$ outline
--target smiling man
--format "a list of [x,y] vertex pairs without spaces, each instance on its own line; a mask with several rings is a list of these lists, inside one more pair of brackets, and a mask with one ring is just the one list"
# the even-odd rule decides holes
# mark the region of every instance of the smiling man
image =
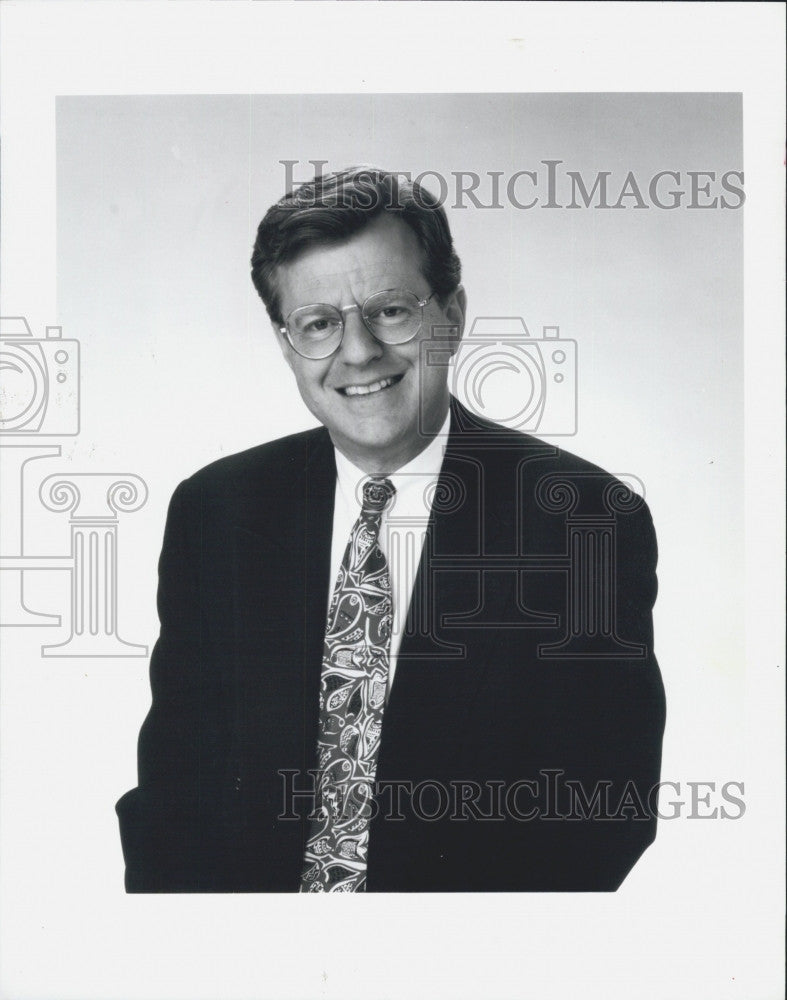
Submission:
[[383,212],[357,232],[348,231],[346,241],[303,249],[292,262],[279,264],[272,287],[285,322],[275,326],[285,357],[293,372],[302,398],[315,417],[328,429],[334,446],[351,462],[368,473],[396,471],[416,456],[441,427],[448,413],[449,397],[445,366],[422,364],[420,332],[442,327],[453,333],[452,345],[457,346],[464,322],[465,294],[458,284],[442,295],[430,287],[423,266],[424,253],[412,228],[393,212]]
[[151,660],[152,705],[139,737],[139,785],[118,802],[128,892],[615,890],[655,835],[654,792],[659,776],[665,701],[652,640],[656,547],[648,507],[603,470],[535,438],[480,420],[448,395],[447,370],[465,329],[466,299],[445,212],[426,191],[390,172],[358,168],[314,179],[272,206],[258,228],[251,273],[301,397],[321,426],[213,463],[180,485],[171,501],[160,564],[159,603],[162,630]]

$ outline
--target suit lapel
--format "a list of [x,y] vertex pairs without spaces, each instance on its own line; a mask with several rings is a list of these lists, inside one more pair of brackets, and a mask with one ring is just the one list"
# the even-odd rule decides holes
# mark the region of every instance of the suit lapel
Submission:
[[[450,623],[450,616],[469,615],[478,610],[484,620],[494,620],[510,596],[508,583],[498,575],[486,578],[473,562],[485,551],[494,551],[513,524],[513,511],[509,511],[509,522],[501,521],[488,507],[485,495],[488,471],[476,440],[468,437],[467,423],[472,417],[453,400],[451,429],[433,503],[423,552],[416,578],[385,717],[378,774],[384,779],[402,777],[427,762],[437,768],[450,756],[454,741],[460,738],[480,687],[486,683],[490,660],[472,656],[467,637],[472,633]],[[424,748],[424,734],[428,734],[428,750]]]
[[302,684],[303,698],[303,756],[307,770],[315,768],[319,718],[319,691],[329,594],[332,581],[329,580],[336,478],[336,470],[333,446],[326,431],[316,442],[307,459],[304,529],[304,554],[302,602],[304,611],[303,626]]
[[510,557],[520,550],[521,477],[524,463],[556,453],[554,447],[533,439],[526,439],[478,419],[452,398],[450,432],[409,611],[385,717],[381,768],[397,767],[406,745],[418,746],[417,732],[428,729],[435,752],[450,753],[451,742],[462,730],[483,686],[489,682],[494,660],[494,635],[498,627],[521,623],[526,615],[517,605],[517,575],[510,568],[502,571],[483,565],[483,557]]
[[406,631],[401,643],[400,658],[405,661],[414,658],[437,659],[462,657],[462,646],[447,636],[456,631],[450,627],[450,616],[473,613],[482,601],[487,620],[493,620],[498,603],[506,596],[497,589],[482,587],[482,574],[477,562],[481,555],[513,550],[516,514],[510,504],[502,516],[490,499],[496,485],[489,480],[494,466],[487,459],[482,442],[467,435],[468,422],[473,418],[456,400],[452,400],[451,429],[436,489],[425,542],[409,610]]

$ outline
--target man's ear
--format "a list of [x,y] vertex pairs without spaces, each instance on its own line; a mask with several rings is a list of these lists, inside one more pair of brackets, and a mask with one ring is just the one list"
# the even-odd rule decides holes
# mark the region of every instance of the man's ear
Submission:
[[463,334],[467,309],[467,296],[463,286],[459,285],[448,301],[444,311],[452,326],[451,344],[450,349],[453,355],[457,350]]
[[293,366],[292,357],[293,351],[286,336],[282,331],[280,326],[275,322],[271,320],[271,325],[283,356],[291,370]]

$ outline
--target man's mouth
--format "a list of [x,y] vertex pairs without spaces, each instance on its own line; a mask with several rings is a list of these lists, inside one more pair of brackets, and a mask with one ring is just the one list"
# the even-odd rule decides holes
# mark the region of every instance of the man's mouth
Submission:
[[402,379],[403,375],[399,374],[365,384],[346,385],[338,390],[343,396],[364,396],[378,393],[398,383]]

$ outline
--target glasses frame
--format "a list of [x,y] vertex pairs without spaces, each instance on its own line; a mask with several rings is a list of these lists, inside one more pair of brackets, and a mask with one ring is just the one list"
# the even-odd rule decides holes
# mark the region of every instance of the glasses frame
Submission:
[[[353,310],[358,310],[365,327],[371,336],[379,343],[389,346],[398,346],[412,341],[420,332],[423,325],[423,310],[437,292],[433,291],[425,298],[419,298],[414,292],[402,287],[382,289],[368,296],[360,306],[356,303],[340,308],[333,306],[328,303],[313,303],[293,309],[285,319],[284,324],[279,326],[279,330],[283,334],[294,351],[300,356],[307,360],[324,360],[337,352],[342,344],[346,327],[344,314]],[[414,297],[421,311],[420,321],[414,332],[406,339],[392,344],[380,339],[370,327],[364,314],[365,307],[370,300],[387,292],[406,292]],[[313,309],[322,306],[339,314],[341,322],[341,334],[337,343],[329,352],[318,357],[303,354],[295,345],[289,326],[289,321],[293,314],[300,309]]]

